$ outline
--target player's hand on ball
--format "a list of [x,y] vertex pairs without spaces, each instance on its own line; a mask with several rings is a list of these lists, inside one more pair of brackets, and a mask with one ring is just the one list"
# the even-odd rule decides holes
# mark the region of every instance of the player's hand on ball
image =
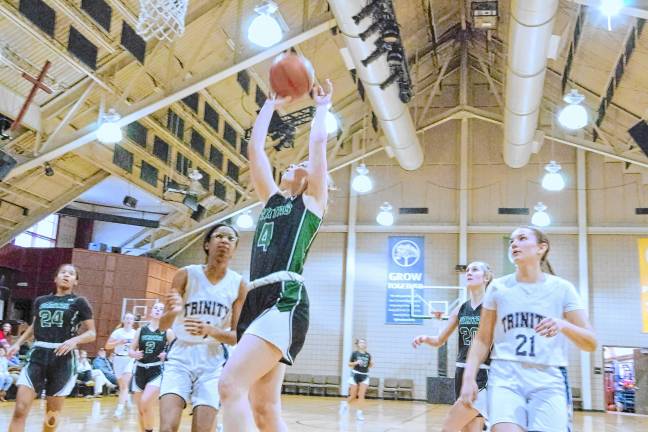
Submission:
[[459,400],[467,407],[472,407],[472,403],[476,400],[477,396],[479,390],[475,379],[469,379],[464,375],[460,393]]
[[424,335],[418,335],[412,342],[413,349],[414,348],[416,348],[421,345],[425,343],[428,343],[429,337],[430,336]]
[[329,106],[332,102],[333,86],[331,80],[327,78],[326,82],[327,84],[327,88],[326,92],[320,85],[314,85],[312,91],[312,96],[317,106]]
[[210,325],[198,319],[192,318],[185,318],[184,322],[185,330],[190,334],[194,336],[198,336],[207,337]]
[[284,97],[278,97],[277,93],[271,92],[270,97],[266,99],[264,106],[268,106],[273,109],[279,108],[284,105],[289,103],[293,100],[290,96]]
[[76,348],[77,344],[77,339],[75,338],[70,338],[62,343],[59,347],[55,349],[55,355],[58,356],[62,356],[67,354]]
[[173,314],[177,314],[182,312],[183,306],[183,300],[179,293],[174,292],[167,295],[166,302],[166,308]]
[[557,335],[561,330],[563,326],[563,320],[555,318],[544,318],[539,324],[534,327],[534,329],[539,335],[547,337],[553,337]]

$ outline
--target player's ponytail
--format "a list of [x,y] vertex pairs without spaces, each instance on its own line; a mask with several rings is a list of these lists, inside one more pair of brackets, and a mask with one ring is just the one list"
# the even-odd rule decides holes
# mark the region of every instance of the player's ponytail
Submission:
[[552,275],[556,275],[548,259],[548,257],[550,250],[550,242],[548,237],[545,232],[538,228],[533,226],[527,226],[526,228],[532,231],[536,238],[538,244],[542,243],[546,244],[547,248],[540,260],[540,266],[542,271]]
[[484,288],[488,288],[488,287],[493,280],[494,278],[494,274],[490,267],[488,263],[481,261],[475,261],[469,264],[472,265],[476,265],[481,269],[484,274],[485,286]]

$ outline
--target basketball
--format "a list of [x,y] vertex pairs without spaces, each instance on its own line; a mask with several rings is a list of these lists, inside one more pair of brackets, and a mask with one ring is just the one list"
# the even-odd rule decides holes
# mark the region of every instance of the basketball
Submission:
[[281,54],[275,58],[270,69],[269,79],[272,90],[280,97],[290,97],[294,100],[300,98],[309,92],[313,85],[314,81],[314,70],[309,60],[297,54],[291,52],[287,52]]

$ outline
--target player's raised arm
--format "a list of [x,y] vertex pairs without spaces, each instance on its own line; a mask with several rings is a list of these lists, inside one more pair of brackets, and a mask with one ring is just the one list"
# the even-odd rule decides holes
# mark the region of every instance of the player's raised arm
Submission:
[[308,187],[306,192],[309,196],[313,197],[323,213],[328,199],[328,166],[326,156],[326,152],[328,135],[326,131],[325,119],[332,101],[333,86],[330,80],[327,80],[327,88],[326,92],[321,86],[315,86],[312,93],[316,106],[316,110],[310,135],[309,146],[309,162],[308,166],[309,174],[309,178]]
[[265,102],[258,115],[252,130],[249,149],[250,170],[251,180],[254,188],[260,200],[265,203],[272,195],[278,191],[278,187],[272,175],[272,168],[268,158],[265,152],[265,144],[270,122],[276,108],[282,104],[288,102],[290,98],[278,98],[273,94]]

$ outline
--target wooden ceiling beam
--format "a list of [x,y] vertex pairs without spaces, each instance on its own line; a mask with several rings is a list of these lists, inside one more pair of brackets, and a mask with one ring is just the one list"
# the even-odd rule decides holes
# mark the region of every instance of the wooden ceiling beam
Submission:
[[83,184],[70,189],[53,200],[48,207],[43,207],[37,210],[31,210],[29,216],[22,219],[20,223],[0,234],[0,245],[5,245],[17,235],[23,232],[46,216],[55,212],[62,208],[86,191],[90,189],[109,176],[105,170],[100,170],[85,180]]
[[[306,31],[287,39],[276,45],[262,52],[255,54],[236,64],[217,71],[209,71],[188,81],[169,91],[153,95],[131,106],[122,116],[118,123],[122,127],[151,114],[181,99],[231,76],[260,62],[273,57],[288,48],[325,32],[336,25],[336,20],[330,19]],[[45,162],[59,157],[84,145],[96,139],[96,127],[93,122],[71,135],[57,140],[50,151],[21,164],[9,173],[9,177],[19,175],[41,165]]]

